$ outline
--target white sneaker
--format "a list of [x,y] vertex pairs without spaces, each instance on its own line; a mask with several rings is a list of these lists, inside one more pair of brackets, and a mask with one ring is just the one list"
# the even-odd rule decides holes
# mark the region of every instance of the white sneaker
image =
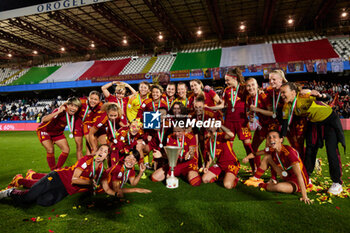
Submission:
[[0,192],[0,200],[7,197],[10,197],[11,192],[15,189],[13,188],[9,188],[11,189],[6,189]]
[[343,190],[342,185],[338,183],[333,183],[331,187],[328,189],[328,193],[335,195],[339,195]]

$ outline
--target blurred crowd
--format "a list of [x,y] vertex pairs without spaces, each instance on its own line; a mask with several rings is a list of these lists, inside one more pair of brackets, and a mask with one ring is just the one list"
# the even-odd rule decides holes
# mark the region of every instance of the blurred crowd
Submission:
[[37,122],[41,122],[41,117],[52,112],[56,108],[59,106],[58,102],[61,98],[59,95],[58,98],[52,100],[50,104],[44,103],[46,104],[41,103],[39,99],[35,98],[31,98],[29,97],[15,100],[8,98],[0,102],[0,121],[9,121],[30,120],[34,120]]
[[350,87],[349,83],[341,83],[322,81],[311,81],[307,83],[305,83],[304,88],[314,89],[317,90],[322,93],[326,93],[332,96],[332,100],[327,104],[330,104],[333,108],[340,118],[350,118]]

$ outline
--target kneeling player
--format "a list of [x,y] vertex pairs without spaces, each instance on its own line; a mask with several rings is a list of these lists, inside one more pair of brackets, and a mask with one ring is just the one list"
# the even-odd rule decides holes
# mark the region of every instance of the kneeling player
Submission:
[[[223,182],[225,188],[230,189],[234,188],[237,184],[238,180],[237,175],[240,168],[239,162],[233,150],[231,140],[235,135],[226,127],[222,126],[223,132],[217,132],[217,128],[208,128],[209,136],[205,143],[205,150],[209,155],[209,162],[204,170],[204,174],[202,178],[203,183],[208,183],[215,182],[218,178],[221,173],[225,174]],[[210,165],[213,164],[213,166]]]
[[[186,128],[174,127],[174,133],[168,136],[167,146],[178,146],[183,148],[180,153],[176,167],[174,169],[174,175],[179,176],[181,175],[187,178],[189,182],[192,186],[199,186],[201,183],[201,179],[198,172],[198,156],[196,150],[197,142],[195,136],[191,133],[186,133]],[[165,172],[168,171],[168,176],[170,176],[170,170],[168,165],[158,169],[152,174],[152,181],[163,181],[166,177]]]
[[[308,197],[307,198],[306,186],[308,178],[305,168],[299,156],[297,151],[291,147],[286,145],[282,145],[283,137],[282,139],[277,131],[270,131],[267,136],[267,147],[264,151],[260,151],[256,154],[265,154],[260,166],[256,172],[255,175],[245,182],[245,185],[265,188],[267,191],[276,192],[288,193],[301,192],[302,196],[300,200],[308,204],[312,203]],[[268,168],[270,165],[283,180],[282,182],[275,183],[266,183],[260,178]],[[249,161],[247,160],[255,157],[251,154],[243,159],[244,164]]]

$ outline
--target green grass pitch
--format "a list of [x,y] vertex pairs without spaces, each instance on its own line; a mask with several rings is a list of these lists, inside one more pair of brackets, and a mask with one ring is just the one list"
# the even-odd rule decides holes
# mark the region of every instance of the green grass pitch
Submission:
[[[314,200],[314,204],[309,206],[299,201],[300,194],[282,194],[265,192],[253,187],[247,187],[240,182],[234,190],[227,190],[220,184],[203,184],[198,187],[192,187],[181,179],[178,190],[168,190],[163,183],[154,183],[149,179],[139,181],[139,187],[152,189],[152,194],[130,194],[126,196],[127,201],[118,202],[102,193],[94,197],[83,194],[77,194],[66,198],[59,203],[51,207],[32,206],[14,206],[12,200],[6,199],[0,201],[0,232],[130,232],[350,232],[350,202],[348,198],[331,197],[328,203],[320,204],[317,200],[320,196],[313,192],[308,194],[310,198]],[[0,187],[5,188],[15,174],[24,173],[30,168],[40,172],[48,172],[44,148],[40,145],[35,132],[0,132]],[[332,184],[329,178],[325,147],[318,154],[323,161],[321,176],[314,175],[319,182]],[[344,190],[350,186],[349,153],[345,156],[341,148],[342,155]],[[68,139],[72,150],[65,165],[72,165],[76,160],[74,140]],[[234,149],[240,160],[244,157],[244,149],[242,143],[236,139],[234,143]],[[244,180],[250,176],[242,168],[239,174]],[[345,135],[349,146],[350,138],[350,130]],[[33,223],[32,219],[37,217],[38,221]],[[56,147],[56,159],[59,152]],[[148,176],[152,173],[147,171]]]

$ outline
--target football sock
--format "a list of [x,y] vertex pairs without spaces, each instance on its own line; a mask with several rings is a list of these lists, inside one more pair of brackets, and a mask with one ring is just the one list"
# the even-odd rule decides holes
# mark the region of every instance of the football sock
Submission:
[[260,168],[259,167],[255,173],[254,177],[258,179],[260,179],[262,175],[263,175],[265,171],[262,169]]
[[64,164],[68,156],[68,153],[62,152],[59,157],[57,164],[56,168],[57,166],[57,168],[61,168]]
[[54,170],[56,166],[56,163],[54,153],[47,153],[47,161],[50,168],[50,170]]
[[192,186],[199,186],[201,183],[201,178],[199,175],[195,177],[190,180],[189,182],[191,185]]

